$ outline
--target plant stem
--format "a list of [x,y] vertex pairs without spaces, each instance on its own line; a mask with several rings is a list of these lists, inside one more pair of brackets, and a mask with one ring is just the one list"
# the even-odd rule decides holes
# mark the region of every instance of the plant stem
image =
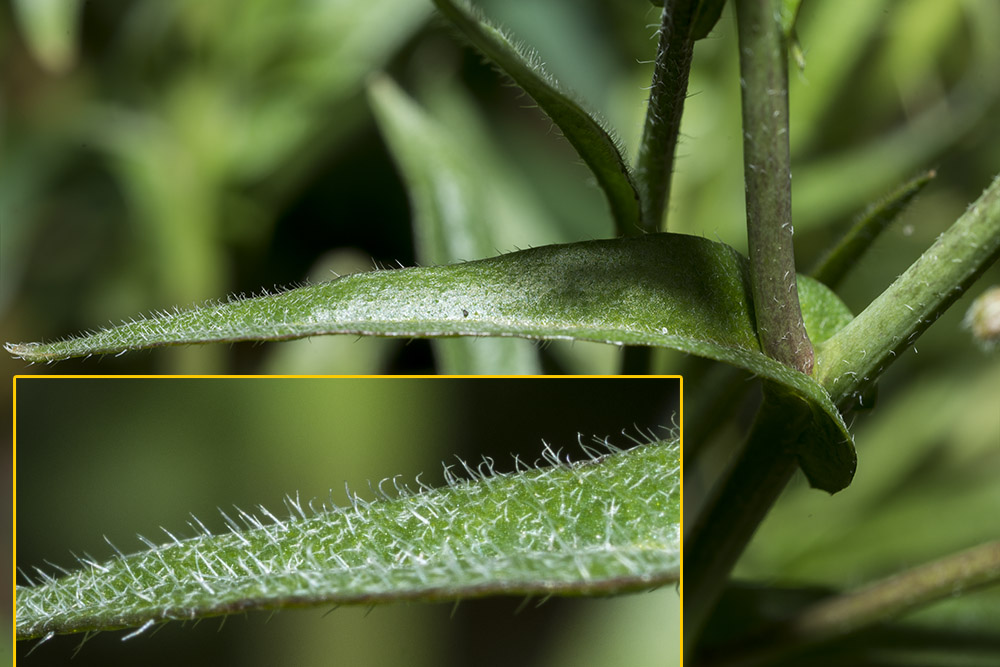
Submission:
[[728,579],[728,575],[759,525],[797,468],[797,441],[806,423],[807,411],[797,410],[797,406],[782,399],[770,385],[765,385],[764,400],[749,434],[747,443],[724,481],[716,485],[714,492],[685,535],[683,584],[684,588],[684,643],[693,649],[703,625]]
[[812,643],[857,630],[873,623],[895,617],[907,611],[950,596],[988,584],[1000,582],[1000,541],[993,541],[902,572],[854,591],[819,602],[782,627],[783,635]]
[[[792,239],[786,43],[772,0],[736,0],[739,41],[744,137],[744,154],[751,283],[759,339],[764,353],[806,374],[812,371],[813,352],[802,318],[798,299]],[[797,468],[797,442],[807,423],[807,412],[766,385],[764,401],[743,451],[727,478],[697,518],[686,540],[690,547],[685,554],[685,641],[692,647],[731,570],[760,523]]]
[[[914,341],[1000,254],[1000,176],[948,231],[884,293],[844,329],[821,346],[817,367],[817,379],[830,393],[835,402],[843,404],[865,389],[869,378],[875,379],[899,352]],[[796,467],[796,454],[805,423],[790,404],[765,386],[765,400],[744,449],[727,479],[706,505],[685,537],[685,641],[692,647],[735,562]],[[835,365],[841,369],[838,375],[832,369]]]
[[821,345],[817,361],[817,379],[828,391],[837,404],[847,404],[872,384],[885,368],[919,337],[1000,255],[1000,176],[998,176],[976,202],[901,276],[846,327]]
[[640,198],[641,216],[640,223],[641,231],[653,232],[665,226],[665,216],[668,206],[674,158],[687,87],[694,44],[684,26],[675,26],[676,9],[687,3],[683,0],[667,0],[664,5],[659,33],[659,39],[646,118],[634,175]]
[[794,617],[753,638],[726,649],[725,657],[711,662],[718,665],[739,665],[743,667],[772,664],[778,657],[789,657],[798,652],[862,630],[875,624],[887,621],[936,601],[991,584],[1000,583],[1000,541],[992,541],[908,570],[869,584],[857,590],[826,598],[809,606]]
[[797,293],[791,215],[791,183],[788,126],[787,48],[786,39],[778,20],[779,15],[772,0],[736,0],[736,6],[741,74],[747,221],[751,279],[759,337],[764,353],[806,374],[812,373],[813,350],[804,326]]

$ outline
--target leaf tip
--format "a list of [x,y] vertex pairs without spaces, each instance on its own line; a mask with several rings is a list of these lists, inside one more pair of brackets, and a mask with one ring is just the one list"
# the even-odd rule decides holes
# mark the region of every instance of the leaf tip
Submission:
[[6,342],[3,347],[6,352],[16,359],[20,359],[33,362],[37,360],[32,353],[32,349],[39,347],[39,343],[18,343]]

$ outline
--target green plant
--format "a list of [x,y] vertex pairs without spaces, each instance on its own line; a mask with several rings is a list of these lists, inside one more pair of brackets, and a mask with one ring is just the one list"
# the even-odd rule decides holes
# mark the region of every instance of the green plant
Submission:
[[[15,357],[38,361],[184,343],[287,339],[333,333],[432,339],[440,371],[536,372],[540,367],[538,351],[506,337],[592,341],[625,346],[621,367],[639,372],[665,367],[705,381],[694,389],[685,474],[689,504],[684,591],[687,650],[699,660],[774,659],[829,640],[828,631],[796,638],[774,635],[811,597],[799,589],[774,618],[759,618],[779,590],[737,587],[729,575],[757,528],[761,529],[739,570],[766,580],[768,567],[753,570],[753,551],[795,543],[761,522],[786,510],[775,502],[799,467],[812,486],[833,493],[847,488],[856,472],[853,442],[845,419],[872,405],[877,380],[995,261],[1000,250],[1000,181],[995,180],[973,205],[877,298],[845,294],[863,307],[857,317],[831,289],[859,274],[860,256],[930,178],[921,175],[876,207],[821,261],[812,278],[796,274],[791,224],[816,248],[840,218],[979,131],[988,147],[997,140],[987,120],[997,104],[996,78],[982,76],[995,56],[996,9],[980,2],[942,9],[937,2],[898,6],[904,37],[883,50],[877,40],[882,2],[841,10],[841,3],[818,3],[804,34],[807,78],[816,67],[824,84],[808,94],[801,84],[789,106],[787,50],[803,56],[794,43],[800,2],[736,1],[740,73],[720,88],[707,87],[720,114],[742,102],[748,257],[719,242],[680,233],[745,217],[725,214],[725,192],[739,192],[730,172],[678,185],[672,169],[689,76],[699,74],[691,55],[716,24],[723,2],[665,1],[649,107],[633,170],[604,124],[546,75],[535,59],[461,3],[434,2],[449,24],[535,100],[586,163],[603,193],[617,239],[588,242],[583,222],[572,241],[459,264],[447,263],[490,256],[496,246],[533,243],[558,229],[525,188],[523,180],[486,140],[462,96],[425,68],[411,77],[423,107],[382,74],[368,79],[368,101],[405,182],[414,214],[416,259],[427,267],[365,273],[276,294],[167,313],[58,343],[8,345]],[[916,64],[904,68],[899,85],[916,118],[904,124],[872,100],[886,77],[879,69],[918,55],[947,53],[967,33],[973,37],[960,58],[942,59],[940,82],[949,86],[947,98],[928,102]],[[745,386],[740,370],[763,379],[763,403],[733,466],[721,473],[736,433],[719,414],[734,418]],[[975,418],[994,404],[995,363],[978,370],[963,406],[936,412]],[[860,88],[864,102],[882,115],[863,144],[835,117],[850,114],[843,89]],[[942,480],[921,473],[919,456],[868,492],[868,503],[905,481],[940,493]],[[800,550],[798,564],[769,553],[770,573],[822,575],[832,564]],[[842,638],[837,659],[879,648],[885,636]],[[727,364],[714,368],[650,352],[649,348],[677,350]],[[792,187],[790,135],[807,167]],[[984,541],[990,532],[974,519],[960,541]],[[731,160],[732,149],[718,137],[698,137],[716,148],[719,162]],[[995,494],[967,492],[968,507],[988,507]],[[985,575],[948,579],[949,586],[982,585]],[[885,571],[887,563],[872,560],[852,576]],[[970,456],[995,466],[995,454],[973,448]],[[987,424],[972,442],[990,441],[996,427]],[[901,610],[886,606],[884,613],[864,616],[868,624]],[[839,589],[857,581],[843,575],[827,581]],[[825,53],[811,53],[809,37],[828,46]],[[743,607],[752,613],[734,621],[725,615]],[[755,632],[767,638],[762,650],[751,642]],[[989,149],[977,158],[994,171]],[[709,495],[699,487],[705,480],[716,481]],[[846,137],[861,148],[839,150]],[[556,176],[545,182],[556,193]]]

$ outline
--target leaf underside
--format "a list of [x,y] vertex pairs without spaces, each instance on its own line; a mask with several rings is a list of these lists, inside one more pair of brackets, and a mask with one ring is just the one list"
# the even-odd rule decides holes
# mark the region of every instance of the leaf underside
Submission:
[[405,600],[454,600],[493,594],[534,595],[581,595],[644,590],[679,580],[680,546],[679,442],[673,437],[621,451],[608,444],[600,457],[592,446],[583,447],[591,459],[569,465],[547,446],[543,454],[547,467],[495,474],[486,462],[477,469],[464,466],[469,479],[459,479],[446,470],[447,487],[432,490],[422,485],[416,493],[394,481],[395,493],[370,503],[353,496],[349,507],[311,510],[289,500],[291,518],[279,519],[265,510],[266,520],[239,511],[243,527],[227,517],[232,532],[212,536],[198,521],[200,536],[153,545],[145,552],[119,556],[103,563],[81,561],[83,569],[57,579],[40,572],[44,583],[16,588],[17,639],[27,639],[62,633],[149,626],[168,620],[189,620],[254,609]]
[[[811,465],[804,470],[814,486],[833,492],[845,487],[853,477],[854,450],[847,428],[826,391],[812,379],[762,354],[757,341],[748,284],[746,259],[727,245],[692,236],[666,233],[638,237],[547,246],[460,264],[368,272],[257,298],[237,299],[188,310],[164,313],[78,338],[45,344],[7,344],[6,349],[16,357],[37,362],[179,344],[257,340],[281,340],[328,334],[417,337],[476,336],[514,336],[539,339],[584,340],[614,344],[667,347],[732,364],[778,384],[816,409],[823,435],[817,447],[829,453],[830,466]],[[827,289],[804,276],[800,280],[807,330],[819,343],[850,318],[845,306]]]

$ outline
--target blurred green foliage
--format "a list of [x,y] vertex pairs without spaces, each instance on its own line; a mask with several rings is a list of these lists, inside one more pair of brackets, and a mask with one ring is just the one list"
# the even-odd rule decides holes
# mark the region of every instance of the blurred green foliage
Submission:
[[[75,3],[13,3],[0,13],[2,53],[0,306],[6,340],[53,338],[141,313],[355,270],[415,261],[406,194],[372,121],[363,90],[369,74],[386,69],[460,134],[482,138],[469,147],[513,183],[512,221],[495,237],[496,251],[613,235],[607,207],[567,145],[536,110],[432,18],[429,3],[395,0],[285,3],[269,0],[206,3],[147,0],[125,4],[89,3],[55,17],[66,43],[57,47],[36,36],[44,7]],[[1000,57],[1000,18],[994,3],[978,0],[951,3],[853,0],[803,3],[798,30],[807,65],[791,79],[794,202],[800,259],[806,267],[856,211],[920,169],[936,165],[941,176],[904,223],[890,233],[845,289],[848,302],[859,309],[946,226],[988,180],[1000,143],[993,125],[1000,85],[989,69]],[[641,128],[657,10],[646,2],[482,2],[483,9],[538,51],[549,69],[611,123],[633,154]],[[732,19],[727,10],[710,38],[698,42],[674,182],[672,227],[744,247],[738,87]],[[281,346],[182,349],[104,362],[99,372],[270,371],[287,369],[285,357],[300,357],[290,368],[322,371],[430,368],[426,344],[317,340]],[[548,365],[576,372],[614,370],[617,352],[589,346],[552,345]],[[69,362],[60,370],[94,372],[94,363]]]
[[[437,111],[451,124],[485,128],[475,146],[520,191],[518,209],[531,223],[497,239],[497,250],[612,235],[613,226],[601,196],[549,122],[431,18],[430,4],[413,0],[193,1],[140,0],[128,3],[80,3],[80,11],[49,20],[71,27],[55,32],[24,9],[53,3],[11,2],[0,6],[0,317],[3,340],[52,338],[143,312],[365,268],[415,260],[405,193],[374,125],[364,95],[366,76],[384,69],[409,90],[447,89],[464,102]],[[1000,5],[990,0],[814,0],[802,3],[798,27],[806,68],[792,74],[793,206],[800,266],[808,267],[863,206],[922,169],[936,167],[938,178],[847,278],[840,293],[857,313],[973,201],[1000,166],[1000,76]],[[995,479],[1000,471],[1000,360],[973,345],[960,320],[972,298],[1000,279],[996,266],[884,376],[876,409],[856,419],[859,469],[856,485],[832,499],[792,486],[753,544],[738,572],[758,578],[848,586],[979,541],[997,507]],[[542,2],[490,0],[481,7],[540,52],[550,70],[610,120],[634,155],[641,127],[658,11],[644,0],[553,0]],[[734,28],[728,7],[714,32],[696,47],[671,199],[671,228],[745,247],[739,92]],[[190,348],[61,364],[59,372],[395,372],[432,367],[427,344],[326,338],[276,345]],[[552,344],[543,351],[547,369],[607,373],[617,368],[618,350],[596,346]],[[707,379],[704,364],[658,351],[663,370],[686,370],[694,406]],[[971,623],[984,605],[996,614],[997,594],[988,593],[949,605],[952,623]],[[737,437],[730,423],[708,445],[721,466]],[[33,372],[20,362],[3,358],[9,372]],[[705,482],[688,478],[694,492]]]

